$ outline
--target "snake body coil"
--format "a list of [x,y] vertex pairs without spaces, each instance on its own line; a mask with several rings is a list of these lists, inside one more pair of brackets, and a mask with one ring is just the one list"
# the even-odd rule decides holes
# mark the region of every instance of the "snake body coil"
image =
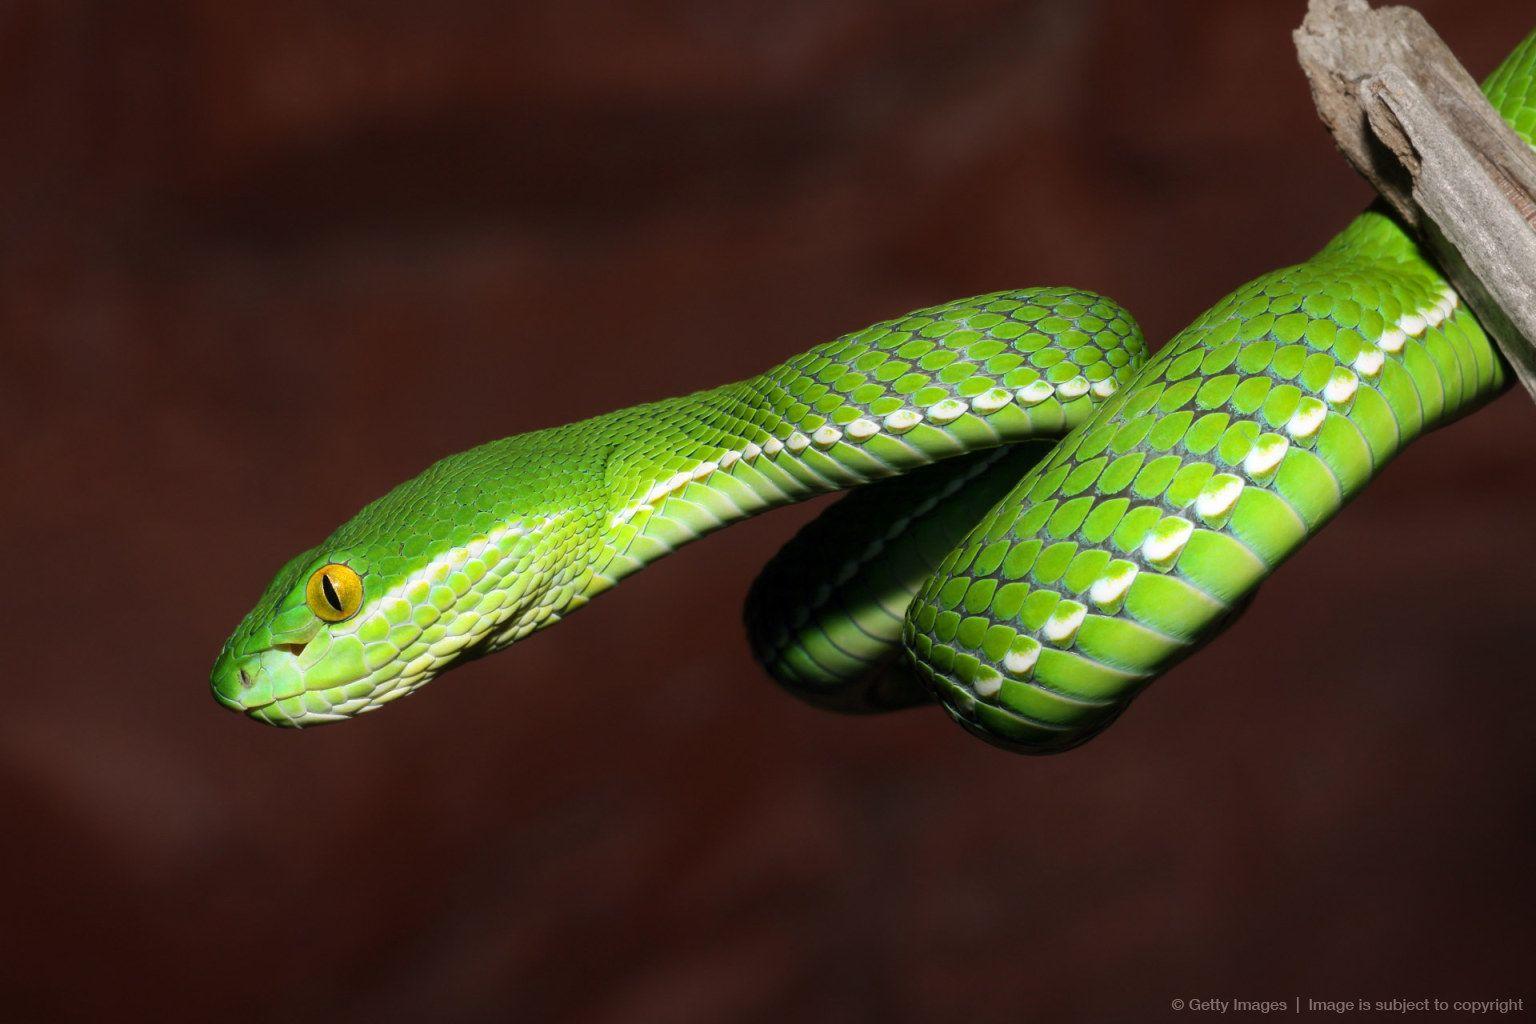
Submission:
[[[859,487],[788,544],[751,591],[747,616],[754,652],[776,678],[815,703],[852,710],[901,706],[934,697],[970,731],[1024,752],[1062,750],[1102,729],[1150,679],[1211,638],[1271,572],[1413,439],[1485,403],[1503,390],[1508,372],[1475,319],[1398,223],[1375,209],[1361,216],[1308,262],[1261,276],[1223,299],[1148,361],[1140,333],[1126,312],[1099,295],[1068,289],[1026,289],[949,302],[849,334],[743,382],[491,443],[442,460],[362,510],[321,544],[289,561],[224,646],[211,677],[219,701],[269,724],[301,726],[351,717],[407,694],[459,661],[503,647],[555,621],[680,544],[765,509],[828,491]],[[1489,80],[1484,91],[1529,143],[1536,135],[1536,35],[1530,36]]]

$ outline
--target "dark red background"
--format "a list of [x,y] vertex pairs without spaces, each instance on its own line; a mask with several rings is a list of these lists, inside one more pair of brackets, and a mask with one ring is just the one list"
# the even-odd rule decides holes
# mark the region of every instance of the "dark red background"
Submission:
[[[810,511],[790,510],[727,531],[642,574],[574,619],[366,721],[300,734],[272,731],[217,708],[204,681],[219,644],[283,560],[427,461],[481,441],[743,376],[831,335],[920,305],[1002,287],[1060,282],[1103,290],[1136,311],[1154,344],[1255,273],[1306,257],[1369,198],[1317,123],[1289,41],[1302,4],[945,0],[743,3],[14,0],[0,7],[0,506],[5,555],[0,601],[0,1017],[304,1020],[1135,1020],[1159,1016],[1174,998],[1531,998],[1534,679],[1529,659],[1536,411],[1518,394],[1417,445],[1273,581],[1230,635],[1171,674],[1098,741],[1057,759],[1014,758],[969,738],[934,709],[856,720],[808,709],[776,690],[748,659],[736,609],[755,569]],[[1484,74],[1535,22],[1528,0],[1419,3],[1475,74]]]

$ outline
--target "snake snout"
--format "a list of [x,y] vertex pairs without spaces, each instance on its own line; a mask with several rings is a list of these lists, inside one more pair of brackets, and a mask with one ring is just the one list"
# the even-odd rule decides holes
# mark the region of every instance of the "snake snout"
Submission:
[[254,665],[249,664],[245,659],[236,658],[227,649],[218,658],[210,675],[210,684],[215,700],[233,710],[242,711],[246,709],[245,696],[256,684],[258,674]]
[[230,709],[267,720],[262,711],[285,697],[302,693],[304,688],[298,668],[298,657],[307,645],[284,643],[250,654],[239,655],[228,650],[219,658],[209,679],[216,700]]

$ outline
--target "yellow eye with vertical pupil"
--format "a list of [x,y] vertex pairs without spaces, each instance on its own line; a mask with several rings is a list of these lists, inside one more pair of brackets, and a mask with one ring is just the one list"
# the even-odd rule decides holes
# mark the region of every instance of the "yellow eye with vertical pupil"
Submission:
[[308,607],[317,617],[328,622],[338,622],[348,619],[358,611],[363,601],[363,587],[361,577],[348,566],[340,563],[326,564],[315,572],[307,582],[305,594]]

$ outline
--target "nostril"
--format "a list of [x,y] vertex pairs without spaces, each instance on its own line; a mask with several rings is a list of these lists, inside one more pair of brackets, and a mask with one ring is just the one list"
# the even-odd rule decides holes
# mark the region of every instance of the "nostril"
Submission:
[[251,677],[243,667],[239,667],[239,672],[240,680],[242,689],[248,689],[253,685],[253,681]]

